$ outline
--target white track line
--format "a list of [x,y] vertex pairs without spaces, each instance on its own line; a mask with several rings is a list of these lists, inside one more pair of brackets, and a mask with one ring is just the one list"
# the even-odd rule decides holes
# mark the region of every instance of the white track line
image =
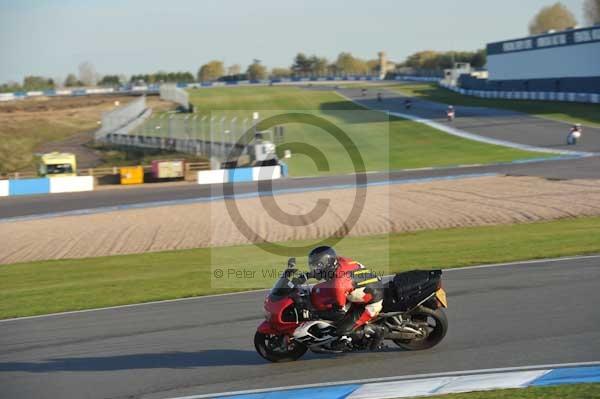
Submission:
[[408,380],[423,379],[441,377],[474,375],[504,372],[511,372],[531,370],[539,370],[561,368],[566,368],[592,366],[600,366],[600,361],[588,362],[542,365],[539,365],[475,370],[422,374],[393,377],[386,377],[366,379],[331,382],[275,388],[227,392],[207,394],[168,398],[171,399],[193,399],[216,398],[224,396],[228,396],[252,394],[310,388],[318,388],[327,386],[331,386],[385,382]]
[[[42,315],[30,316],[15,318],[0,320],[0,323],[13,322],[42,318],[61,316],[100,311],[131,308],[136,307],[143,306],[195,300],[201,300],[219,297],[238,295],[268,291],[270,289],[260,289],[256,290],[252,290],[229,293],[207,295],[201,296],[148,302],[91,309],[64,312]],[[455,271],[501,267],[507,266],[524,265],[543,263],[549,263],[574,260],[596,259],[600,259],[600,254],[593,255],[553,258],[519,261],[503,263],[478,265],[455,268],[448,269],[444,269],[444,273]]]

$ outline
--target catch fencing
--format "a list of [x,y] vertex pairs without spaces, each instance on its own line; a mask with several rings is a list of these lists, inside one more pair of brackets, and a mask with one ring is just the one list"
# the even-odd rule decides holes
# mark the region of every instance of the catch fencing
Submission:
[[142,96],[126,105],[117,107],[116,109],[103,114],[101,120],[101,127],[95,133],[95,139],[100,141],[104,140],[109,133],[127,134],[140,126],[152,113],[151,109],[146,107],[146,96]]
[[[174,113],[164,113],[147,119],[135,129],[126,133],[117,131],[107,134],[104,141],[109,142],[117,146],[125,146],[166,150],[193,154],[224,162],[234,150],[236,154],[247,155],[251,149],[251,143],[254,138],[253,134],[247,136],[248,131],[253,131],[260,119],[254,119],[250,116],[220,115],[206,115]],[[265,138],[277,144],[283,140],[283,135],[268,134]]]
[[189,96],[187,92],[181,88],[174,84],[162,84],[160,87],[160,99],[166,100],[174,102],[180,105],[183,109],[188,110],[190,109]]

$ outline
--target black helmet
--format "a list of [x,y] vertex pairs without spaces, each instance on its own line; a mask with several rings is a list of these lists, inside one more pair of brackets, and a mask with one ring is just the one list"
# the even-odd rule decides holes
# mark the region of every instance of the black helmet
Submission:
[[337,267],[338,263],[337,255],[334,249],[328,246],[322,246],[314,249],[309,253],[308,260],[309,268],[314,277],[318,279],[328,279],[333,277],[333,273]]

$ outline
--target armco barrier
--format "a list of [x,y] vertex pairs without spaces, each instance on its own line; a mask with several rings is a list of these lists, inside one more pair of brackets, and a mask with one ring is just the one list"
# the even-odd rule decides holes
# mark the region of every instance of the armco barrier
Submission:
[[9,181],[7,180],[0,180],[0,197],[9,195]]
[[9,196],[29,195],[42,194],[46,194],[50,193],[50,179],[46,178],[38,178],[34,179],[9,180]]
[[94,176],[73,176],[71,177],[58,177],[50,178],[50,193],[60,193],[75,192],[92,191],[94,188]]
[[72,176],[68,177],[39,178],[27,179],[0,180],[0,196],[18,196],[57,193],[92,191],[94,188],[94,176]]
[[274,166],[269,166],[227,169],[223,169],[202,171],[198,171],[197,176],[197,180],[198,184],[215,184],[249,182],[263,180],[272,180],[279,179],[285,175],[283,169],[287,172],[287,166],[279,165]]
[[280,179],[282,175],[282,167],[278,165],[276,166],[272,166],[258,167],[252,168],[252,181],[269,180]]
[[211,184],[228,183],[228,171],[223,169],[219,169],[217,170],[206,170],[197,172],[197,184]]
[[234,183],[237,182],[248,182],[253,181],[253,174],[254,176],[253,169],[255,168],[237,168],[233,169],[228,169],[228,182]]

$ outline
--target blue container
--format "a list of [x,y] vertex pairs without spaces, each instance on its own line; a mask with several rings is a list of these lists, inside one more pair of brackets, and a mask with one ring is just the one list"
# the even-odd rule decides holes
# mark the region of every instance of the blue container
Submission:
[[46,194],[50,193],[50,182],[49,178],[38,178],[34,179],[10,180],[9,183],[9,196],[29,195],[42,194]]
[[249,182],[253,181],[253,168],[238,168],[234,169],[228,169],[228,182],[232,183],[235,182]]

